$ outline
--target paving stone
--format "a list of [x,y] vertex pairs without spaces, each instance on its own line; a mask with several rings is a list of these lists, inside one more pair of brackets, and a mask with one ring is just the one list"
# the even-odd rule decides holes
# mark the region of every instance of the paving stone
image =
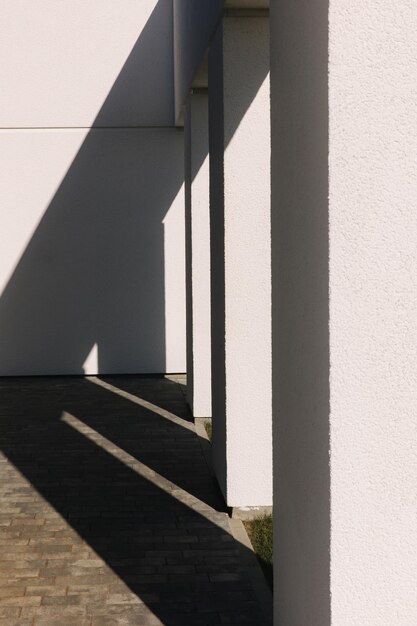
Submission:
[[8,618],[15,618],[19,616],[22,610],[18,607],[6,606],[7,607],[1,606],[0,607],[0,618],[2,622],[6,620]]
[[60,587],[56,585],[45,585],[41,584],[37,585],[35,584],[26,586],[25,594],[26,596],[35,595],[35,596],[40,595],[43,597],[54,596],[63,596],[67,595],[67,587]]
[[138,615],[131,612],[127,612],[122,616],[115,617],[103,616],[94,616],[92,622],[92,626],[129,626],[133,625],[138,626],[164,626],[164,622],[163,622],[155,616],[151,617],[150,616]]
[[36,616],[35,621],[30,623],[36,626],[91,626],[91,618],[86,618],[74,616],[64,615],[65,623],[60,616],[45,617],[41,616]]
[[21,610],[21,615],[24,617],[30,617],[35,618],[35,624],[38,617],[45,618],[52,618],[61,617],[62,621],[61,623],[66,624],[66,619],[69,617],[86,617],[86,609],[82,606],[64,606],[61,605],[57,606],[47,606],[25,607]]
[[38,606],[41,604],[42,596],[31,596],[20,596],[4,597],[0,598],[0,606],[17,606],[21,607],[26,606]]
[[2,626],[33,626],[33,620],[32,618],[24,619],[23,620],[19,618],[15,619],[16,618],[2,618]]
[[[103,388],[87,377],[0,379],[0,597],[0,625],[7,626],[218,626],[222,624],[247,624],[263,626],[262,614],[229,528],[228,517],[196,436],[179,377],[102,377],[108,388]],[[62,416],[73,416],[67,424]]]
[[25,586],[7,585],[3,585],[5,586],[0,586],[0,599],[5,597],[20,596],[24,596],[25,594]]
[[23,578],[28,578],[30,577],[35,578],[39,576],[39,569],[32,568],[28,567],[24,569],[22,568],[15,568],[11,566],[5,569],[0,569],[0,585],[2,580],[6,580],[9,582],[16,579]]

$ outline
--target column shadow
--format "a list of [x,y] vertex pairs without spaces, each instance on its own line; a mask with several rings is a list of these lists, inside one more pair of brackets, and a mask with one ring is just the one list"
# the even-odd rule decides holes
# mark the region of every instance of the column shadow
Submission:
[[[9,460],[70,527],[66,530],[54,520],[45,523],[38,540],[57,545],[68,543],[69,530],[73,529],[104,563],[101,569],[75,557],[49,560],[41,569],[41,577],[55,577],[55,585],[86,586],[92,599],[85,600],[88,614],[94,618],[120,619],[129,624],[141,623],[146,616],[155,616],[165,625],[191,626],[215,624],[264,624],[264,619],[251,585],[242,568],[242,550],[229,534],[226,516],[206,504],[218,505],[216,493],[195,433],[165,419],[80,377],[0,379],[1,395],[0,418],[2,449]],[[150,472],[149,478],[137,472],[136,460],[175,483],[182,494],[182,500],[172,491],[158,487]],[[139,601],[127,607],[112,603],[112,595],[131,591]],[[36,501],[19,503],[18,489],[14,500],[30,518],[37,509]],[[186,503],[187,492],[205,498],[199,505]],[[110,596],[98,597],[101,576],[102,583],[110,585]],[[173,387],[164,383],[162,393],[174,395]],[[24,531],[29,539],[32,531],[28,526]],[[141,389],[141,380],[137,379],[136,391]]]
[[[0,298],[0,374],[14,375],[83,373],[86,358],[97,345],[99,372],[166,371],[164,243],[163,220],[183,183],[182,132],[174,129],[109,128],[118,107],[136,107],[137,101],[131,94],[132,81],[140,79],[140,71],[149,72],[154,44],[160,36],[161,12],[171,6],[170,0],[159,0],[69,169],[53,197]],[[76,392],[67,395],[64,378],[2,380],[2,447],[6,456],[39,493],[113,571],[118,577],[163,623],[176,625],[264,623],[248,581],[240,573],[240,560],[224,522],[215,523],[136,472],[129,464],[137,460],[206,504],[213,501],[212,478],[201,469],[188,431],[124,401],[80,378],[72,379]],[[80,564],[55,563],[55,578],[81,575]],[[102,436],[120,453],[127,455],[125,462],[98,444]],[[91,605],[91,611],[101,615],[109,609],[100,602]],[[67,413],[81,425],[81,431],[62,419]],[[142,609],[133,608],[130,623],[138,623]],[[87,436],[90,428],[96,433],[94,441]],[[172,444],[179,439],[184,449]]]

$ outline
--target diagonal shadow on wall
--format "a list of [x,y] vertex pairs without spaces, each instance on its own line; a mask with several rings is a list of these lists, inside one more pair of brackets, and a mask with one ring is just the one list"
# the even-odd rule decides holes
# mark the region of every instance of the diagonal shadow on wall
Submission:
[[[177,129],[108,128],[109,121],[117,107],[135,107],[130,85],[152,61],[149,52],[159,32],[161,13],[171,2],[160,0],[146,25],[74,159],[16,267],[0,299],[0,374],[33,374],[84,373],[84,364],[93,347],[97,344],[99,372],[141,372],[141,362],[154,371],[166,370],[164,239],[163,221],[183,183],[182,132]],[[180,426],[170,426],[146,410],[130,409],[129,404],[79,377],[75,396],[66,397],[62,381],[49,379],[10,382],[10,396],[3,391],[3,452],[51,506],[62,516],[120,578],[166,624],[207,624],[222,611],[232,623],[263,623],[249,585],[233,577],[239,566],[236,554],[227,552],[227,532],[182,502],[164,492],[61,419],[65,411],[190,494],[206,502],[211,492],[195,471],[191,457],[168,448]],[[193,552],[193,539],[179,550],[175,534],[197,537],[199,528],[212,537],[210,557]],[[155,447],[167,440],[166,462],[156,455],[145,432],[151,433]],[[165,602],[155,599],[163,585]],[[153,536],[151,551],[146,537]],[[188,446],[189,435],[180,437]],[[161,551],[159,564],[155,552]]]
[[[48,144],[36,144],[39,134],[33,133],[34,156],[41,161],[53,159],[65,133],[71,133],[79,149],[14,270],[0,298],[0,375],[48,375],[85,373],[85,362],[92,350],[98,348],[98,373],[165,372],[170,366],[166,357],[171,345],[182,342],[171,335],[169,346],[166,335],[167,319],[167,282],[165,268],[170,259],[165,258],[164,220],[183,184],[183,132],[176,128],[135,128],[135,111],[160,96],[151,69],[174,62],[155,58],[155,42],[167,37],[167,23],[172,24],[172,5],[170,0],[159,0],[89,130],[66,129],[61,133],[48,132]],[[267,73],[267,68],[260,67],[241,93],[241,110],[234,120],[236,127],[227,128],[226,144],[230,141],[236,128]],[[112,128],[115,119],[130,120],[133,126]],[[157,77],[173,82],[173,71],[169,72]],[[31,162],[26,173],[32,180],[36,170]],[[182,310],[177,317],[179,326],[184,323]],[[179,327],[177,335],[182,336],[185,330]],[[94,364],[87,373],[95,373]],[[206,154],[200,154],[199,159],[203,162]],[[177,304],[180,297],[172,296]],[[174,96],[172,86],[172,112]]]
[[[154,85],[146,82],[156,41],[165,35],[166,22],[170,17],[170,1],[159,0],[89,131],[71,129],[48,134],[51,160],[65,133],[72,133],[81,144],[75,157],[17,265],[0,299],[0,373],[8,375],[84,373],[83,364],[93,347],[97,344],[99,372],[161,372],[166,370],[164,256],[164,219],[183,183],[182,132],[174,128],[109,128],[114,119],[132,119],[142,91],[131,87],[142,80],[143,97],[150,98],[146,90]],[[37,152],[40,159],[44,159],[42,143]],[[32,146],[39,135],[33,133]]]

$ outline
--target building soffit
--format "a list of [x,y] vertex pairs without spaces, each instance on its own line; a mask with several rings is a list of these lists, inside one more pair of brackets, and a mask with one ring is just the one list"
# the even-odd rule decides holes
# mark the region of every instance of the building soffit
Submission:
[[[254,17],[261,16],[268,16],[269,12],[269,0],[225,0],[224,7],[224,14],[228,16]],[[196,90],[207,89],[208,87],[208,48],[194,77],[192,84],[192,89]]]

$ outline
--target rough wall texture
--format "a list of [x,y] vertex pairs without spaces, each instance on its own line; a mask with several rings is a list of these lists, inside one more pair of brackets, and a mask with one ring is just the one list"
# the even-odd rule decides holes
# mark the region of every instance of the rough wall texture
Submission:
[[184,370],[185,319],[184,304],[184,242],[182,178],[182,132],[173,129],[116,129],[25,131],[0,131],[0,194],[2,210],[0,216],[0,375],[154,372]]
[[[64,127],[115,126],[172,126],[174,117],[172,0],[88,0],[72,0],[68,1],[44,0],[35,3],[30,0],[1,0],[0,5],[0,20],[2,31],[0,42],[0,127]],[[112,100],[101,110],[117,78],[119,78],[117,93],[113,92]]]
[[271,54],[272,114],[273,352],[276,523],[275,542],[276,623],[280,626],[358,626],[413,626],[417,621],[414,582],[417,578],[416,499],[417,476],[415,403],[417,362],[416,305],[417,284],[416,207],[417,176],[416,87],[417,78],[416,5],[406,0],[393,4],[385,0],[348,4],[342,0],[296,3],[289,1],[271,6],[272,41]]
[[210,47],[208,68],[209,88],[209,148],[210,154],[209,165],[210,205],[210,251],[211,273],[211,345],[212,367],[212,415],[215,422],[212,441],[212,459],[220,486],[225,495],[227,490],[226,479],[226,426],[225,403],[226,376],[225,365],[225,278],[224,255],[224,162],[224,121],[223,98],[223,62],[222,57],[223,37],[222,28],[218,28]]
[[210,283],[210,226],[209,201],[208,113],[208,93],[192,93],[189,97],[186,109],[184,133],[185,137],[185,185],[187,244],[187,398],[195,417],[211,417],[211,323],[210,310],[211,306]]
[[174,128],[173,47],[172,0],[118,0],[62,1],[0,0],[0,82],[0,230],[0,374],[5,375],[185,371],[185,274],[183,186],[183,143],[181,131]]
[[328,287],[328,46],[328,0],[318,2],[285,0],[271,5],[271,27],[272,227],[273,407],[274,423],[274,571],[276,624],[280,626],[330,626],[330,562],[329,387]]
[[[226,17],[215,43],[221,49],[209,59],[209,82],[212,75],[210,65],[219,64],[223,75],[219,82],[222,93],[219,99],[217,86],[215,94],[210,93],[212,149],[210,163],[212,177],[210,210],[213,215],[212,243],[213,291],[213,383],[214,457],[219,477],[226,471],[225,491],[229,506],[270,505],[272,501],[272,482],[271,347],[270,203],[269,46],[269,26],[267,17]],[[216,118],[215,107],[220,107],[221,111]],[[221,280],[225,286],[214,285]],[[216,434],[216,425],[221,434]],[[223,440],[225,431],[226,449]]]
[[[228,143],[225,152],[224,202],[225,206],[225,279],[226,290],[225,305],[226,329],[226,412],[231,414],[227,425],[228,459],[228,501],[233,505],[270,505],[272,501],[272,481],[271,348],[270,201],[269,46],[269,23],[267,18],[224,18],[224,61],[225,139]],[[236,63],[240,63],[241,71],[237,71]],[[247,104],[246,111],[242,107],[242,103]]]
[[330,302],[332,513],[332,612],[334,625],[353,626],[359,623],[375,626],[411,626],[417,623],[415,583],[417,579],[417,459],[415,446],[417,439],[416,404],[417,378],[417,114],[417,4],[411,0],[401,0],[393,4],[387,0],[348,4],[340,0],[331,0],[330,5],[330,65],[329,69],[330,137]]

